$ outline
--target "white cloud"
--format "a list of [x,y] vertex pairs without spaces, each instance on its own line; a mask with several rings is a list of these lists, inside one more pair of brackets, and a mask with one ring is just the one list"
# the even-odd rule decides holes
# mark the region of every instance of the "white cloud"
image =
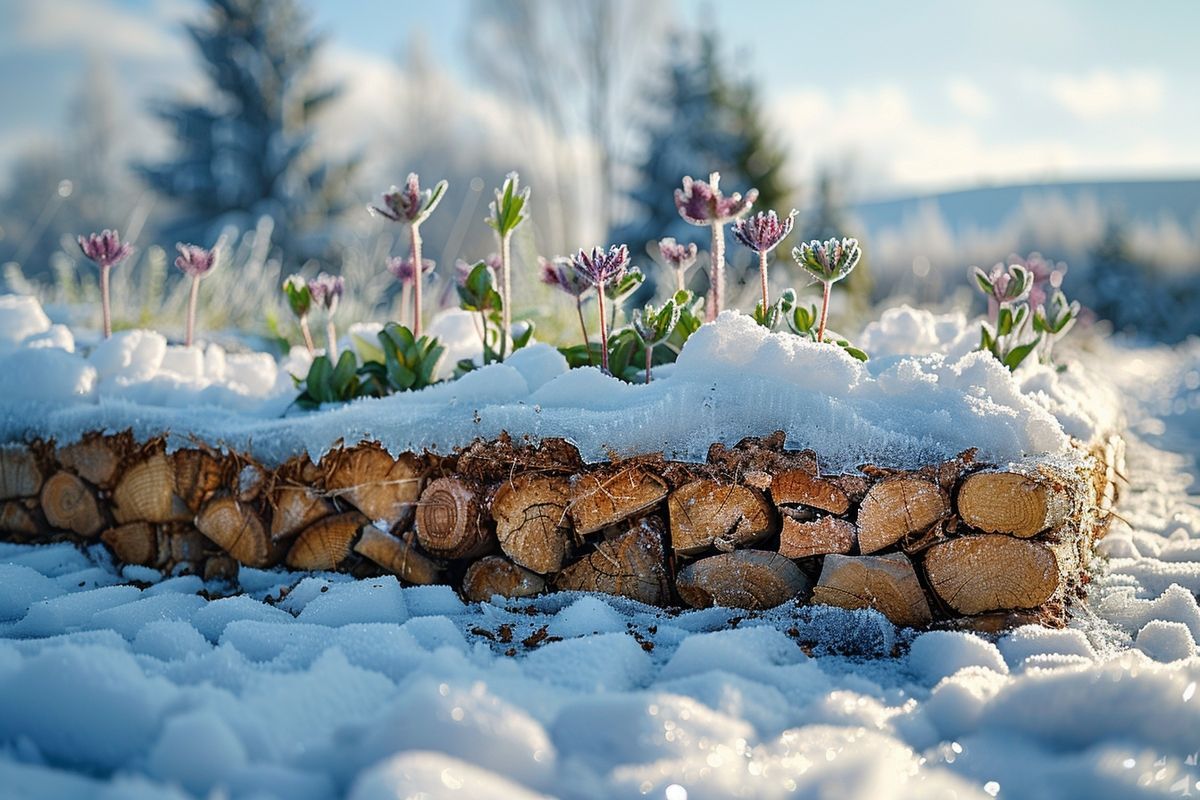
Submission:
[[1104,69],[1099,69],[1085,75],[1060,74],[1051,77],[1045,85],[1052,98],[1075,116],[1088,120],[1133,113],[1145,114],[1161,110],[1166,94],[1166,81],[1160,73],[1146,70],[1131,70],[1120,73]]
[[151,14],[139,14],[109,0],[55,0],[51,2],[36,2],[24,4],[18,14],[12,38],[23,46],[36,49],[77,49],[81,51],[101,53],[119,59],[134,58],[148,60],[175,59],[179,57],[179,44],[176,32],[168,22],[176,16],[174,3],[159,3]]
[[975,83],[967,78],[955,77],[948,80],[945,87],[946,94],[952,105],[960,112],[968,117],[977,119],[989,116],[993,110],[993,104],[990,97]]

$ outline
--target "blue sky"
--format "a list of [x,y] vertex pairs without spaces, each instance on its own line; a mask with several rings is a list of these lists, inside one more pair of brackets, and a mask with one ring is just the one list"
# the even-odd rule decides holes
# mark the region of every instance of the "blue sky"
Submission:
[[[860,195],[889,194],[998,182],[1084,177],[1200,176],[1200,47],[1200,2],[1125,3],[1060,0],[988,2],[799,2],[676,0],[680,20],[713,25],[761,89],[778,136],[791,149],[798,178],[818,163],[854,161]],[[122,88],[129,127],[152,149],[157,131],[136,111],[148,97],[176,91],[198,91],[194,57],[179,33],[179,21],[197,12],[193,0],[0,0],[0,105],[0,174],[28,144],[64,134],[67,105],[87,69],[110,69]],[[347,137],[370,123],[357,115],[369,106],[374,90],[370,81],[387,81],[409,38],[420,29],[453,77],[469,88],[473,80],[463,49],[470,18],[469,0],[308,0],[318,25],[329,34],[330,56],[355,85],[341,122]]]

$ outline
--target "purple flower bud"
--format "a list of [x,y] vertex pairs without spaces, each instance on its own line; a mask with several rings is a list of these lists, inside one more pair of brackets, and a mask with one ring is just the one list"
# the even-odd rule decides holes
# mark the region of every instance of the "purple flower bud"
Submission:
[[174,262],[177,267],[190,277],[195,278],[203,278],[216,267],[219,251],[215,248],[209,250],[196,245],[181,243],[177,243],[176,247],[180,254]]
[[612,245],[606,253],[601,247],[594,247],[590,254],[581,249],[573,258],[573,266],[592,286],[603,287],[612,282],[620,280],[625,274],[629,259],[628,249],[626,245]]
[[727,223],[747,213],[758,196],[758,191],[754,189],[749,190],[744,197],[739,193],[734,193],[728,196],[723,195],[719,189],[719,173],[713,172],[710,176],[709,182],[693,180],[690,176],[684,177],[681,189],[675,189],[675,204],[682,218],[690,224],[701,226]]
[[432,212],[439,202],[446,187],[446,182],[441,180],[433,190],[421,190],[418,175],[410,172],[403,188],[392,186],[382,197],[383,207],[369,206],[368,211],[393,221],[411,224],[419,224]]
[[580,298],[591,289],[592,285],[569,258],[559,257],[552,260],[539,256],[539,262],[541,269],[541,279],[543,283],[557,288],[569,295],[576,298]]
[[324,309],[332,315],[338,306],[338,302],[345,292],[345,282],[343,276],[333,276],[322,271],[318,276],[307,283],[313,304]]
[[677,243],[674,238],[668,237],[659,241],[658,246],[660,257],[666,265],[676,270],[685,271],[694,265],[697,259],[698,251],[697,245],[693,243],[685,245]]
[[[388,271],[404,285],[411,285],[414,281],[414,267],[412,258],[404,256],[389,258],[386,266]],[[435,262],[430,259],[422,259],[422,266],[421,275],[431,274],[435,267]]]
[[751,217],[736,222],[733,229],[734,237],[742,244],[758,253],[763,254],[770,252],[791,232],[796,211],[792,210],[789,215],[781,221],[774,210],[766,212],[761,212]]
[[[455,275],[456,283],[461,286],[464,285],[472,270],[478,262],[470,263],[462,259],[457,259],[455,263]],[[501,269],[501,260],[499,254],[495,253],[489,253],[483,260],[493,274],[497,274]]]
[[119,231],[106,229],[98,234],[94,233],[87,237],[79,236],[78,242],[83,254],[104,270],[118,264],[132,254],[133,248],[130,244],[121,244]]

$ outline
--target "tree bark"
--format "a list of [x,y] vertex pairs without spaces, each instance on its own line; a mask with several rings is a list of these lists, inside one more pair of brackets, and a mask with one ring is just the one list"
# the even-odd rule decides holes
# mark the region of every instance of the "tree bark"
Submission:
[[896,625],[912,627],[927,625],[933,620],[930,606],[912,564],[904,554],[893,553],[887,555],[855,557],[835,554],[826,556],[821,574],[813,593],[812,602],[848,609],[872,608],[880,612]]
[[694,555],[702,553],[715,546],[719,550],[726,552],[748,545],[770,535],[774,528],[774,511],[761,493],[750,487],[701,479],[684,485],[670,494],[668,500],[672,549],[679,555]]
[[676,588],[682,600],[694,609],[716,606],[754,610],[762,610],[775,607],[804,593],[810,588],[810,581],[792,561],[776,553],[759,550],[738,550],[733,552],[709,556],[686,566],[677,575]]
[[362,528],[360,538],[354,546],[354,551],[394,574],[407,583],[419,585],[429,585],[442,582],[441,569],[436,562],[419,552],[413,541],[414,534],[410,532],[401,537],[387,533],[372,525],[367,525]]

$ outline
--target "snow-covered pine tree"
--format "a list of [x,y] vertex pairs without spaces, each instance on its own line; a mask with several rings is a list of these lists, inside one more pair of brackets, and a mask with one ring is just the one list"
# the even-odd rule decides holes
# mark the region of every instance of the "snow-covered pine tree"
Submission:
[[709,32],[677,37],[676,55],[670,64],[665,85],[652,92],[650,107],[657,110],[656,118],[647,121],[645,155],[634,184],[627,194],[629,204],[627,221],[614,232],[613,240],[627,242],[637,251],[647,242],[668,236],[707,248],[707,232],[681,220],[671,197],[685,175],[703,179],[712,171],[721,172],[721,188],[728,192],[758,188],[760,193],[755,209],[775,208],[787,213],[789,197],[782,177],[787,153],[773,141],[762,117],[758,95],[752,83],[731,77],[715,36]]
[[214,90],[214,97],[203,103],[181,100],[158,103],[153,110],[173,131],[179,147],[173,159],[161,163],[139,165],[139,170],[151,187],[175,202],[180,214],[167,228],[170,240],[210,242],[226,224],[249,230],[265,214],[275,221],[274,241],[282,247],[284,260],[295,263],[326,250],[330,219],[345,209],[349,193],[346,188],[357,163],[353,160],[335,163],[321,157],[313,148],[312,120],[339,92],[338,87],[318,85],[312,75],[313,62],[322,40],[310,31],[308,17],[295,0],[206,0],[208,8],[204,21],[186,26]]

